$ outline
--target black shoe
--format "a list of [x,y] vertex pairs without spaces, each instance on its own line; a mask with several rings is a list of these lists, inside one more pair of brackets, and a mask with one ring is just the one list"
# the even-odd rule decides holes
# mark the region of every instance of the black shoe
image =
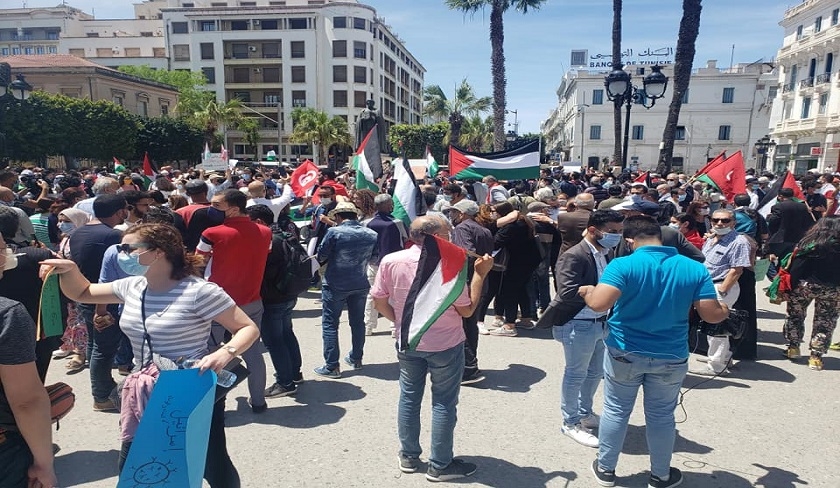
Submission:
[[469,385],[480,382],[486,378],[481,371],[476,369],[472,373],[468,373],[463,376],[461,383],[461,385]]
[[401,454],[398,456],[399,460],[399,468],[401,472],[406,473],[414,473],[418,470],[421,463],[419,459],[411,457],[404,456]]
[[448,481],[464,477],[470,476],[476,472],[477,468],[475,464],[466,462],[458,459],[453,459],[449,465],[442,469],[436,469],[430,463],[426,475],[426,479],[433,482]]
[[597,459],[592,462],[592,471],[596,478],[599,485],[606,487],[611,487],[615,486],[616,476],[614,471],[607,471],[600,469],[598,463]]
[[266,389],[264,394],[266,398],[280,397],[289,396],[296,394],[297,390],[297,386],[293,383],[288,386],[284,386],[277,383]]
[[671,488],[679,486],[683,480],[683,475],[679,469],[671,467],[669,471],[669,477],[667,481],[664,481],[658,477],[653,475],[650,476],[648,487],[651,488]]
[[260,414],[266,412],[268,408],[267,402],[266,404],[258,405],[251,405],[252,413],[256,414]]
[[298,384],[300,384],[304,382],[304,378],[302,372],[298,371],[293,380],[293,383]]
[[362,368],[362,361],[360,360],[353,360],[349,355],[344,357],[344,362],[353,370],[358,370]]

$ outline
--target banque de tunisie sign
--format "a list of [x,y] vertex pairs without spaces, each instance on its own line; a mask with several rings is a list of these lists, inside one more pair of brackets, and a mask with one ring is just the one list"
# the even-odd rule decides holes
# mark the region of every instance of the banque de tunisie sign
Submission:
[[[621,62],[625,65],[664,65],[673,63],[674,48],[668,47],[657,48],[659,49],[649,48],[639,50],[627,49],[622,52]],[[601,53],[590,55],[588,50],[573,50],[571,54],[571,66],[576,67],[599,68],[612,68],[613,62],[611,53],[605,54]]]

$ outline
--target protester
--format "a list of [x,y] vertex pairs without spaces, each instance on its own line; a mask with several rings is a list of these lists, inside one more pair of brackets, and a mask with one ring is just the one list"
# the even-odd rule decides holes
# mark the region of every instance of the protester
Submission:
[[[372,200],[372,204],[376,213],[363,225],[377,233],[376,256],[368,262],[367,275],[370,286],[372,286],[377,272],[379,260],[390,253],[402,250],[407,239],[407,234],[402,221],[395,219],[392,214],[394,206],[392,197],[387,194],[378,194]],[[373,298],[369,294],[365,303],[365,335],[372,335],[377,326],[379,315],[373,305]],[[359,194],[367,190],[358,190],[353,198],[358,200]]]
[[595,207],[595,201],[593,195],[588,193],[581,193],[574,198],[575,210],[558,215],[557,222],[557,226],[562,238],[562,243],[560,251],[562,253],[581,241],[583,232],[586,228],[591,214]]
[[698,249],[702,249],[706,239],[698,232],[696,220],[686,213],[678,213],[670,218],[669,227],[679,231],[684,236],[686,240]]
[[770,213],[766,218],[769,230],[768,249],[769,253],[781,259],[791,252],[795,246],[804,236],[807,231],[813,224],[814,220],[805,203],[795,200],[793,188],[781,188],[778,192],[777,203],[771,208]]

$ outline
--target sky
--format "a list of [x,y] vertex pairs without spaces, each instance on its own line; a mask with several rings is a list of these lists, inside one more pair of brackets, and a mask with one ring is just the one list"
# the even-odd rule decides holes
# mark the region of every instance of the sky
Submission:
[[[590,55],[611,52],[612,0],[547,0],[540,9],[524,15],[511,9],[505,16],[505,50],[507,78],[508,131],[518,122],[518,133],[539,132],[540,124],[557,104],[556,90],[569,66],[571,49],[588,49]],[[465,77],[479,96],[492,96],[490,64],[489,11],[470,16],[449,9],[443,0],[362,0],[375,9],[405,42],[406,47],[425,68],[425,85],[440,85],[448,95]],[[728,67],[734,50],[734,63],[772,60],[781,46],[784,30],[778,25],[786,9],[799,3],[795,0],[705,0],[693,67],[704,66],[707,60],[716,59],[719,67]],[[676,46],[682,2],[678,0],[623,0],[623,47],[639,50]],[[133,18],[133,0],[67,0],[68,4],[101,18]],[[60,0],[26,0],[27,7],[55,6]]]

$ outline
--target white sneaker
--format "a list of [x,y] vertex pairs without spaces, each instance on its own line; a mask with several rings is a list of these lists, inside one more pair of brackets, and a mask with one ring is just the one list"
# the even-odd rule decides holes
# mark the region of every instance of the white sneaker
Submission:
[[584,428],[589,429],[595,429],[599,427],[600,417],[593,413],[581,418],[580,423]]
[[573,426],[567,424],[563,424],[560,431],[580,444],[587,447],[598,448],[599,446],[599,441],[597,437],[584,429],[579,423]]
[[373,328],[367,327],[366,326],[365,332],[365,336],[372,336],[374,332],[373,333]]
[[499,328],[504,326],[504,319],[499,319],[501,318],[495,317],[493,322],[490,328],[492,329],[495,328]]
[[484,322],[478,322],[477,327],[478,325],[478,328],[479,334],[484,335],[488,335],[490,334],[490,330],[485,326]]
[[67,357],[74,353],[73,352],[72,350],[66,350],[58,349],[52,352],[52,358],[55,359],[62,359]]

